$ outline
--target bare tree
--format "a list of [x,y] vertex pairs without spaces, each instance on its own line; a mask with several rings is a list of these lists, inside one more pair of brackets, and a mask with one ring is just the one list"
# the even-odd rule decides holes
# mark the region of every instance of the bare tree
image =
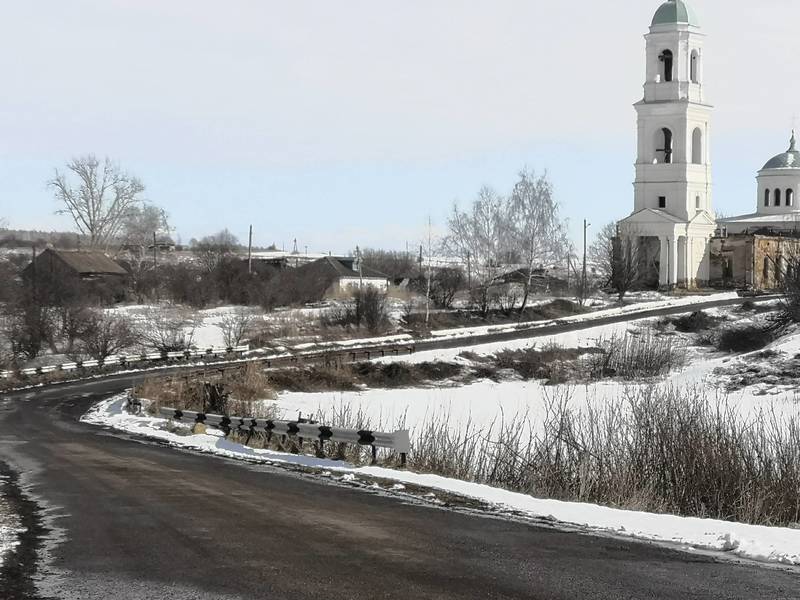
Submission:
[[101,311],[93,311],[87,320],[81,336],[84,350],[93,358],[102,361],[108,357],[133,345],[135,339],[135,335],[128,319],[122,315],[105,313]]
[[781,285],[781,298],[778,309],[769,319],[768,329],[776,333],[783,333],[787,328],[800,322],[800,253],[795,245],[783,250],[783,260],[777,261],[774,266],[777,278]]
[[225,229],[213,235],[205,237],[192,245],[192,250],[200,262],[209,273],[215,271],[226,257],[234,253],[239,247],[238,238],[226,229]]
[[603,285],[611,285],[614,268],[614,241],[617,236],[617,226],[615,222],[611,222],[604,226],[597,234],[593,242],[588,250],[588,257],[589,261],[597,270],[603,279]]
[[67,214],[71,216],[80,233],[86,236],[91,247],[106,249],[119,234],[125,221],[140,201],[140,195],[145,189],[140,180],[124,172],[108,158],[101,164],[93,154],[71,160],[66,166],[76,183],[71,182],[65,174],[57,170],[53,179],[47,183],[53,188],[56,199],[64,205],[58,214]]
[[252,314],[244,308],[239,308],[236,312],[226,315],[221,321],[219,328],[222,333],[224,343],[226,347],[231,348],[238,346],[244,338],[253,320]]
[[122,241],[132,252],[136,252],[140,255],[145,254],[146,249],[152,245],[154,236],[158,242],[167,241],[171,231],[167,214],[165,210],[151,203],[143,203],[132,207],[123,221],[121,233]]
[[3,217],[0,217],[0,230],[4,230],[8,228],[8,223],[9,225],[8,219]]
[[37,303],[28,301],[23,305],[17,306],[9,312],[4,324],[5,332],[13,356],[31,360],[37,357],[52,342],[55,329],[52,320],[52,316],[48,308]]
[[519,179],[514,187],[509,200],[509,225],[510,241],[513,246],[508,249],[518,251],[525,265],[527,273],[523,281],[523,296],[519,311],[524,312],[528,302],[535,266],[554,262],[568,246],[566,228],[566,223],[559,217],[559,203],[554,199],[553,187],[546,174],[538,176],[532,171],[524,169],[519,173]]
[[178,351],[190,349],[193,345],[196,322],[193,316],[183,311],[177,310],[152,309],[146,313],[136,328],[136,334],[141,341],[148,346],[162,352]]
[[466,279],[462,270],[456,267],[446,267],[437,270],[432,276],[430,294],[432,299],[439,307],[447,309],[451,308],[457,293],[465,287]]
[[448,222],[448,233],[444,241],[446,248],[464,262],[471,264],[472,277],[478,284],[470,293],[484,316],[489,312],[489,293],[490,287],[498,275],[508,231],[508,202],[489,187],[483,187],[469,210],[462,212],[455,204]]
[[611,283],[617,293],[620,304],[624,300],[624,296],[640,281],[641,275],[640,265],[641,259],[641,249],[639,237],[631,235],[615,237],[613,243],[612,270]]
[[134,207],[124,221],[121,234],[123,243],[126,250],[124,263],[131,276],[131,288],[139,303],[144,302],[145,298],[154,296],[154,291],[158,286],[155,272],[156,264],[156,258],[147,250],[154,244],[154,238],[157,243],[169,241],[170,227],[167,213],[161,208],[153,204],[145,203],[140,206]]

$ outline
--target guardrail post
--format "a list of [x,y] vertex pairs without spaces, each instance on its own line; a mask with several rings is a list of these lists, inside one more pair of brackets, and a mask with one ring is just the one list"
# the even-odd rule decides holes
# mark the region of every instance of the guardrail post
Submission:
[[401,453],[400,458],[401,456],[401,467],[405,468],[406,467],[407,459],[407,454],[405,453]]
[[372,445],[371,446],[371,455],[372,453],[371,464],[373,466],[377,464],[377,448],[374,444]]

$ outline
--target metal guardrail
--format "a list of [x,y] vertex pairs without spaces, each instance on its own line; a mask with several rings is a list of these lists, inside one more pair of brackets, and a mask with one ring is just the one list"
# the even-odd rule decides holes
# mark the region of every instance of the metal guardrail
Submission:
[[[27,377],[57,372],[69,372],[102,367],[117,366],[125,367],[134,363],[153,361],[189,360],[207,357],[217,357],[229,354],[241,354],[249,350],[249,346],[237,346],[228,348],[216,347],[201,349],[167,352],[144,353],[137,355],[119,355],[109,356],[103,361],[94,359],[32,368],[22,369],[18,373],[23,376]],[[10,379],[16,374],[12,371],[0,371],[0,379]]]
[[244,444],[248,443],[253,433],[259,432],[266,433],[268,443],[274,435],[280,435],[284,439],[295,438],[302,444],[302,440],[314,440],[317,445],[318,454],[324,456],[324,442],[328,441],[370,446],[372,450],[372,464],[376,464],[377,448],[385,448],[393,450],[400,455],[401,466],[405,466],[410,449],[410,436],[408,430],[399,430],[391,433],[366,430],[354,430],[327,426],[300,420],[294,421],[287,421],[234,416],[215,415],[163,407],[158,411],[161,417],[185,423],[199,423],[222,430],[227,437],[233,431],[246,432],[249,436]]

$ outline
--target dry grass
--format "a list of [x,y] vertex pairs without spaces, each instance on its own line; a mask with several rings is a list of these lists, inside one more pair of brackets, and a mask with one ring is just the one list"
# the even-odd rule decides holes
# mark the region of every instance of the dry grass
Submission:
[[599,352],[593,353],[589,361],[589,367],[592,379],[615,377],[625,380],[636,380],[664,376],[686,364],[686,348],[678,345],[672,337],[656,335],[652,330],[648,329],[638,335],[627,333],[623,336],[614,336],[599,340]]
[[544,422],[537,427],[524,415],[481,429],[470,423],[454,433],[448,425],[449,415],[438,415],[414,433],[410,468],[497,486],[537,496],[593,503],[635,509],[770,525],[788,525],[800,523],[800,418],[781,415],[769,407],[751,418],[742,418],[724,399],[709,399],[695,390],[680,391],[653,386],[628,392],[624,396],[600,407],[579,411],[570,407],[567,393],[559,392],[547,400]]

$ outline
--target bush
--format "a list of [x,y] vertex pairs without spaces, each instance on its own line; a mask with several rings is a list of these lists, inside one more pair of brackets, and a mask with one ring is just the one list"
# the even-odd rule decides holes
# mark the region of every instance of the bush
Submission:
[[750,352],[762,349],[774,340],[774,334],[771,330],[759,325],[748,325],[744,326],[727,328],[721,331],[717,336],[715,340],[715,345],[718,350],[728,352]]
[[524,380],[542,379],[554,384],[565,382],[574,371],[573,363],[581,356],[582,352],[576,349],[566,349],[552,345],[541,349],[505,350],[495,354],[495,366],[499,369],[509,369],[514,371]]
[[710,328],[713,326],[713,322],[705,312],[701,311],[697,311],[688,315],[684,315],[677,318],[674,322],[676,330],[683,333],[696,333]]
[[677,390],[651,386],[625,392],[623,396],[581,409],[572,408],[569,395],[561,392],[545,400],[545,415],[533,421],[522,414],[481,429],[470,423],[454,429],[449,414],[432,415],[412,436],[412,451],[408,458],[410,468],[509,489],[536,496],[649,511],[777,526],[800,522],[797,492],[800,486],[800,419],[769,410],[751,417],[740,415],[726,401],[709,399],[694,390]]
[[340,327],[351,327],[360,328],[363,324],[370,333],[374,334],[382,332],[390,325],[386,305],[386,294],[372,286],[367,286],[354,292],[352,301],[341,307],[324,312],[320,317],[320,325],[325,328]]
[[658,336],[649,330],[641,335],[627,334],[621,337],[615,336],[608,339],[602,339],[599,343],[600,351],[589,360],[592,377],[598,379],[613,376],[628,380],[632,380],[663,376],[685,364],[686,354],[685,349],[677,346],[672,339]]

